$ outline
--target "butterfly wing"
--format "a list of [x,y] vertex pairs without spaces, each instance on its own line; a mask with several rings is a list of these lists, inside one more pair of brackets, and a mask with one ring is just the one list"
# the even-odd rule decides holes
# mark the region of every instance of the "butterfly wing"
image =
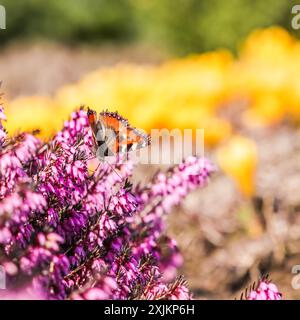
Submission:
[[105,134],[105,125],[100,121],[98,121],[98,119],[96,111],[93,110],[88,108],[87,114],[89,123],[92,129],[95,140],[100,139],[104,140]]
[[148,135],[138,129],[131,127],[126,119],[122,117],[116,112],[111,112],[105,111],[100,113],[99,119],[97,119],[97,113],[89,108],[88,110],[88,119],[94,135],[95,145],[97,149],[97,154],[102,157],[111,156],[121,153],[125,153],[145,147],[150,144],[150,139]]
[[106,129],[110,131],[114,134],[115,138],[113,142],[111,142],[111,146],[112,150],[116,153],[125,153],[139,149],[145,147],[150,144],[150,140],[148,135],[137,129],[130,126],[127,120],[119,115],[118,113],[105,111],[100,114],[100,120],[104,125]]
[[126,152],[135,151],[139,149],[143,148],[149,145],[150,144],[150,140],[149,136],[140,130],[139,130],[135,128],[128,127],[127,130],[125,138],[121,142],[121,147],[122,151],[120,152]]

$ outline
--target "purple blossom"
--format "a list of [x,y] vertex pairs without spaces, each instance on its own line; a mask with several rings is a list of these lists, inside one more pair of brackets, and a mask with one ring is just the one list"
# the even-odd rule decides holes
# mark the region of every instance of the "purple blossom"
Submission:
[[243,292],[241,298],[245,297],[246,300],[280,300],[282,299],[282,295],[279,291],[276,285],[269,280],[267,276],[259,280],[257,284],[254,283],[251,287],[250,290],[246,289],[244,294]]
[[76,292],[71,295],[71,299],[74,300],[112,300],[114,297],[114,293],[117,289],[118,287],[116,281],[113,277],[105,276],[104,276],[100,278],[100,279],[94,287],[88,287],[87,289]]
[[120,189],[117,194],[113,195],[112,196],[109,200],[109,202],[107,206],[107,210],[112,213],[119,216],[121,218],[128,217],[126,216],[131,216],[136,210],[138,206],[138,204],[137,200],[134,196],[134,195],[129,192],[125,191],[124,189]]
[[40,214],[46,207],[47,203],[45,198],[40,194],[22,187],[19,191],[11,194],[5,198],[0,203],[0,221],[3,221],[0,225],[0,243],[5,244],[5,251],[9,253],[16,248],[25,248],[27,243],[29,242],[34,230],[33,225],[29,222],[33,219],[38,219]]
[[[214,170],[209,161],[193,157],[164,173],[158,173],[147,186],[133,188],[129,182],[135,166],[129,161],[124,163],[117,156],[112,163],[98,163],[94,172],[90,172],[89,167],[94,157],[94,141],[85,110],[80,110],[72,113],[71,119],[65,122],[63,129],[50,140],[44,143],[31,134],[23,132],[15,137],[8,137],[3,129],[1,121],[6,118],[0,106],[0,262],[8,276],[8,287],[7,296],[18,298],[22,295],[50,299],[188,299],[192,297],[184,280],[180,277],[175,279],[178,268],[183,261],[174,239],[167,236],[163,218],[191,192],[197,188],[205,186]],[[277,294],[271,284],[260,283],[260,290],[269,297]]]
[[191,294],[190,294],[185,281],[182,277],[179,277],[174,283],[170,285],[166,285],[165,283],[159,281],[155,282],[153,282],[153,284],[150,283],[144,293],[144,298],[148,300],[158,300],[156,299],[165,300],[190,300],[191,298]]
[[22,133],[17,136],[10,139],[5,146],[0,149],[0,199],[9,194],[13,191],[17,183],[21,183],[23,181],[27,182],[29,178],[30,180],[29,174],[31,176],[34,165],[34,159],[41,142],[32,135],[27,133]]

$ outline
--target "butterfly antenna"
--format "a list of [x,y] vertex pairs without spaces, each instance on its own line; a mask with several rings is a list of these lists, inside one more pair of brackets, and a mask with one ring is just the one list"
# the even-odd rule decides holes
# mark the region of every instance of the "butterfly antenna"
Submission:
[[112,165],[107,161],[105,161],[111,168],[116,174],[120,179],[122,182],[122,178],[123,179]]
[[[123,178],[122,177],[110,163],[106,160],[104,162],[113,170],[120,179],[122,181]],[[94,173],[92,174],[95,174],[99,168],[101,164],[100,162],[97,166],[98,167],[94,170],[89,170],[92,172]],[[98,157],[92,157],[87,160],[90,160],[95,159]]]

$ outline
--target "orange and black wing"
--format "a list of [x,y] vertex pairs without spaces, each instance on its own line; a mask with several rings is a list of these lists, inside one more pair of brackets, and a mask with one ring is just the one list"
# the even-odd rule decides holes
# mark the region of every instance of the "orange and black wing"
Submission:
[[111,130],[114,134],[116,138],[112,146],[111,147],[113,152],[118,153],[124,153],[132,151],[145,147],[150,144],[150,140],[148,135],[137,129],[130,126],[127,119],[126,119],[121,116],[116,112],[110,112],[107,111],[100,113],[100,120],[108,131]]

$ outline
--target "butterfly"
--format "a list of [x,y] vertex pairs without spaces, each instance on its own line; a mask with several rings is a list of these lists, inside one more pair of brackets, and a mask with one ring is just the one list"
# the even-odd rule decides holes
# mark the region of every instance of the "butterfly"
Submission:
[[96,154],[97,157],[103,160],[107,157],[123,154],[143,148],[150,144],[150,137],[142,131],[130,126],[128,120],[122,117],[116,112],[103,111],[97,117],[97,112],[88,108],[87,114],[89,123],[92,129]]

